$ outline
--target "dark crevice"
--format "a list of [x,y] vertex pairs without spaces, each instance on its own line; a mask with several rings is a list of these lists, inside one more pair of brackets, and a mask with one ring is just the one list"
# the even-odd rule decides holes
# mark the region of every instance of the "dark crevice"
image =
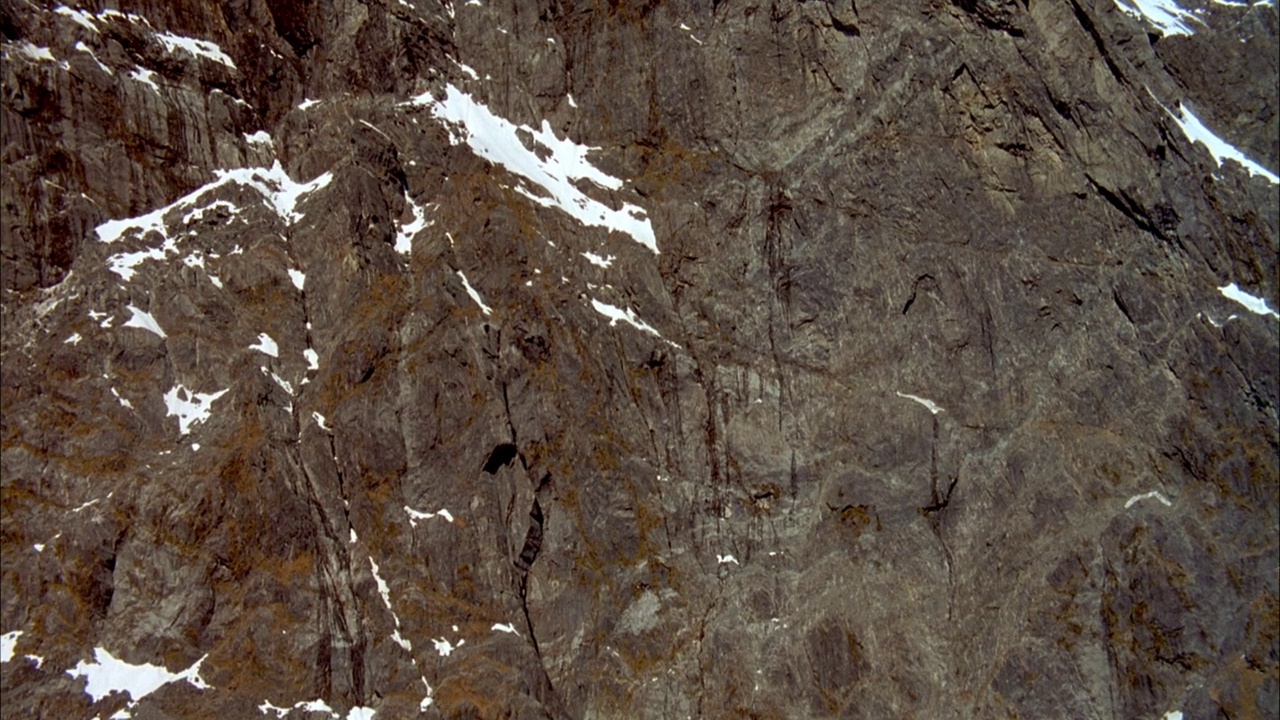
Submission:
[[1119,68],[1110,56],[1099,30],[1077,0],[1071,0],[1072,10],[1080,24],[1090,36],[1109,70],[1116,80],[1122,84],[1126,84],[1122,74]]
[[1113,289],[1112,294],[1113,301],[1117,307],[1124,316],[1131,324],[1136,325],[1125,302],[1120,294],[1118,289]]
[[1141,229],[1166,242],[1170,240],[1163,230],[1154,223],[1145,210],[1122,191],[1118,193],[1110,190],[1099,183],[1086,172],[1086,178],[1091,185],[1099,195],[1133,222]]
[[516,444],[510,443],[500,443],[493,448],[482,469],[486,473],[492,475],[496,474],[502,467],[510,465],[517,456],[518,452]]

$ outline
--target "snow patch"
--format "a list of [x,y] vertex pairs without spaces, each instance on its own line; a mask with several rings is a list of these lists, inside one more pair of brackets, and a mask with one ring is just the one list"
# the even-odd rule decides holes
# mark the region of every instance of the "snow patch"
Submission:
[[464,274],[460,270],[455,272],[460,278],[468,295],[472,298],[486,316],[491,314],[491,309],[483,300],[477,291],[473,288]]
[[304,101],[297,106],[298,109],[304,111],[321,103],[322,101],[318,100],[304,99]]
[[1191,35],[1195,32],[1186,22],[1199,22],[1192,14],[1182,9],[1175,0],[1117,0],[1117,4],[1122,11],[1131,16],[1140,19],[1145,18],[1165,36]]
[[94,33],[98,33],[100,29],[96,26],[94,16],[81,10],[69,8],[66,5],[55,7],[54,12],[67,17],[78,24]]
[[103,71],[108,74],[114,75],[113,70],[109,67],[102,63],[100,59],[96,55],[91,48],[90,48],[81,41],[77,41],[74,47],[75,50],[88,54]]
[[404,509],[408,515],[411,526],[416,527],[418,520],[424,520],[439,516],[443,518],[450,523],[454,523],[454,518],[448,510],[443,508],[435,513],[417,511],[406,505]]
[[302,352],[307,360],[309,370],[318,370],[320,366],[318,362],[319,358],[318,354],[313,348],[308,348]]
[[928,399],[918,396],[895,391],[897,396],[917,402],[927,408],[931,413],[935,415],[944,411],[944,409],[932,401]]
[[615,326],[619,320],[623,321],[642,331],[661,337],[658,331],[638,317],[632,309],[628,308],[624,310],[609,304],[595,299],[591,299],[592,306],[597,312],[610,318],[610,326]]
[[1138,502],[1147,499],[1154,499],[1158,500],[1166,506],[1172,506],[1172,503],[1163,494],[1158,491],[1153,490],[1146,493],[1133,496],[1127,500],[1124,507],[1128,509]]
[[401,226],[398,230],[394,248],[397,252],[406,255],[410,254],[412,247],[412,240],[414,236],[432,223],[425,218],[425,208],[417,204],[407,192],[404,199],[410,206],[413,216],[413,220]]
[[372,569],[372,573],[376,582],[380,594],[388,610],[392,609],[389,593],[389,587],[385,581],[380,576],[378,566],[370,555],[369,560]]
[[164,46],[167,52],[172,53],[179,50],[186,52],[198,58],[206,58],[222,64],[232,69],[237,69],[231,58],[223,52],[219,45],[209,41],[160,32],[155,35],[156,39]]
[[723,555],[717,554],[717,560],[718,564],[727,564],[731,563],[736,565],[740,565],[739,561],[731,554],[727,555]]
[[519,636],[520,634],[511,623],[503,624],[495,623],[492,627],[492,631],[502,632],[512,634]]
[[1243,291],[1234,283],[1229,284],[1218,288],[1222,295],[1242,305],[1251,312],[1261,315],[1269,315],[1280,318],[1280,314],[1270,308],[1264,299],[1252,295]]
[[160,93],[160,88],[152,79],[155,74],[148,69],[137,67],[132,70],[129,74],[130,78],[140,83],[147,85],[153,89],[156,93]]
[[[427,106],[437,120],[462,127],[452,138],[454,143],[466,142],[473,152],[538,186],[547,195],[540,195],[524,188],[515,188],[518,192],[541,205],[560,209],[584,224],[626,234],[654,252],[658,252],[654,232],[643,208],[624,203],[618,211],[586,195],[574,184],[573,180],[587,180],[605,189],[616,190],[622,188],[622,181],[603,172],[588,162],[587,155],[593,148],[557,138],[548,121],[543,121],[541,129],[516,125],[494,113],[449,83],[444,101],[436,101],[429,91],[407,101],[404,105]],[[528,135],[541,153],[529,149],[521,139],[521,134]]]
[[1280,176],[1247,157],[1244,153],[1211,131],[1184,105],[1180,101],[1177,113],[1168,111],[1190,141],[1204,144],[1220,168],[1225,160],[1232,160],[1243,166],[1250,175],[1260,175],[1274,184],[1280,184]]
[[193,424],[202,423],[210,416],[212,402],[228,392],[228,388],[212,394],[200,393],[193,393],[184,386],[180,384],[175,386],[164,395],[164,400],[168,411],[166,416],[177,415],[180,425],[180,435],[188,434]]
[[167,336],[150,313],[143,311],[131,304],[126,307],[132,314],[131,318],[121,327],[134,327],[150,331],[162,338],[166,338]]
[[25,41],[10,45],[11,49],[28,58],[37,61],[41,61],[56,62],[49,48],[37,46]]
[[[290,396],[294,396],[294,392],[290,383],[282,378],[274,372],[269,372],[266,368],[262,368],[263,374],[269,374],[271,378],[287,392]],[[291,411],[291,406],[289,406],[289,410]]]
[[332,428],[326,425],[326,417],[317,412],[313,412],[313,417],[317,423],[320,428],[328,432],[332,432]]
[[245,132],[244,137],[247,142],[254,145],[262,145],[269,148],[273,147],[273,141],[271,135],[264,131],[260,130],[251,134]]
[[248,346],[248,349],[259,351],[274,358],[278,358],[278,344],[266,333],[259,333],[258,338],[258,343]]
[[85,692],[90,695],[95,703],[115,692],[122,691],[128,694],[134,703],[167,684],[183,680],[200,689],[210,689],[209,685],[200,677],[199,668],[207,655],[199,659],[190,667],[179,673],[169,672],[166,668],[148,663],[135,665],[116,658],[103,648],[97,647],[94,651],[95,662],[89,664],[83,660],[65,673],[73,678],[84,677],[87,681]]
[[16,630],[0,635],[0,663],[6,663],[12,660],[14,655],[18,638],[24,634],[24,631]]
[[580,254],[585,257],[591,264],[604,268],[608,268],[616,258],[612,255],[605,257],[589,252],[584,252]]
[[73,332],[71,335],[64,340],[64,344],[68,344],[77,345],[82,339],[81,335],[77,332]]
[[304,273],[298,270],[290,268],[287,271],[292,282],[299,291],[304,290],[305,281],[306,277]]
[[121,405],[129,409],[134,409],[130,401],[120,396],[116,389],[112,386],[111,391],[112,395],[116,397]]

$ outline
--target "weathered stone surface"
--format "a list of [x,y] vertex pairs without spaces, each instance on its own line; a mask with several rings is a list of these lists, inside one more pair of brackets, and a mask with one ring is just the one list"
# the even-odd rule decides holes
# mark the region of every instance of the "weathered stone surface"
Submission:
[[[1270,173],[1279,166],[1276,5],[1203,3],[1190,35],[1174,35],[1106,0],[856,2],[459,2],[412,0],[55,5],[1,0],[3,401],[0,633],[20,632],[0,668],[3,715],[42,717],[359,717],[539,718],[792,717],[1275,717],[1280,695],[1280,323],[1222,295],[1228,282],[1280,308],[1278,185],[1187,140],[1172,113],[1180,102]],[[196,663],[205,688],[179,679],[140,699],[119,692],[95,698],[75,670],[98,650],[179,673]],[[585,160],[620,182],[565,181],[563,210],[528,176],[556,150],[545,134],[594,148]],[[586,207],[648,219],[659,251],[570,213]],[[492,111],[472,110],[465,127],[441,121],[432,105],[460,92]],[[500,122],[513,123],[524,147],[492,145]],[[174,417],[175,399],[207,404],[208,416]]]

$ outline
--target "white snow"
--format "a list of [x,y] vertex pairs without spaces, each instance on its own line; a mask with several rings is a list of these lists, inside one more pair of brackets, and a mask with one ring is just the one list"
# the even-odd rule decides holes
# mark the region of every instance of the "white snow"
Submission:
[[321,699],[315,699],[317,700],[296,703],[294,707],[301,709],[305,712],[325,712],[337,716],[330,706]]
[[299,110],[305,111],[314,106],[320,104],[320,100],[303,99],[305,100],[297,106]]
[[211,687],[199,676],[199,668],[207,655],[199,659],[190,667],[179,673],[169,672],[166,668],[148,663],[136,665],[115,658],[105,649],[99,647],[94,650],[95,663],[88,663],[83,660],[65,673],[73,678],[84,677],[88,680],[85,691],[97,702],[114,692],[123,691],[135,702],[150,694],[162,686],[183,679],[201,690]]
[[373,708],[367,707],[356,706],[351,708],[347,716],[346,720],[373,720],[376,711]]
[[287,271],[292,282],[298,290],[303,290],[304,288],[306,277],[304,273],[297,269],[290,268]]
[[269,148],[273,146],[273,141],[271,136],[265,131],[260,130],[251,134],[245,132],[244,137],[248,143],[256,145],[263,145]]
[[1182,9],[1175,0],[1116,0],[1121,10],[1133,17],[1146,19],[1166,36],[1189,35],[1195,33],[1186,21],[1197,21],[1192,14]]
[[511,634],[520,635],[520,633],[515,629],[513,625],[509,623],[503,624],[496,623],[492,626],[492,630]]
[[588,251],[581,253],[589,262],[603,268],[608,268],[616,258],[612,255],[604,257]]
[[36,46],[26,41],[22,41],[11,46],[12,49],[29,58],[38,61],[45,61],[54,62],[55,59],[48,47]]
[[332,432],[332,428],[328,427],[326,423],[326,417],[318,413],[313,411],[313,417],[316,421],[318,426],[325,431]]
[[274,358],[278,358],[278,344],[266,333],[259,333],[258,338],[258,343],[248,346],[248,349],[259,351]]
[[570,107],[574,108],[578,107],[571,94],[566,94],[566,98],[568,103]]
[[464,286],[466,291],[481,309],[486,316],[491,314],[491,309],[483,300],[477,291],[473,288],[464,274],[460,270],[455,272],[460,278]]
[[182,259],[183,264],[189,267],[199,267],[203,269],[205,264],[204,257],[193,253]]
[[182,50],[196,57],[203,57],[225,65],[232,69],[237,69],[231,58],[225,54],[219,46],[213,42],[160,32],[154,36],[164,46],[167,52],[172,53],[178,50]]
[[[429,90],[403,104],[428,107],[435,118],[448,123],[461,125],[460,137],[453,136],[454,143],[465,141],[476,154],[530,181],[548,195],[540,195],[521,187],[517,191],[543,206],[558,208],[588,226],[602,227],[628,235],[654,252],[658,252],[654,232],[643,208],[624,203],[618,211],[586,195],[572,181],[576,179],[587,180],[605,189],[616,190],[622,187],[622,181],[603,172],[588,162],[587,155],[593,148],[557,138],[548,121],[544,120],[541,129],[516,125],[494,114],[484,106],[449,83],[444,101],[436,101]],[[522,143],[521,134],[528,135],[546,156],[545,160]]]
[[740,565],[739,561],[731,554],[727,555],[723,555],[717,554],[717,558],[718,564],[726,564],[730,563]]
[[662,337],[657,330],[639,318],[633,310],[629,308],[625,310],[595,299],[591,299],[592,306],[597,312],[610,318],[610,326],[615,326],[619,320],[626,322],[636,328],[658,337]]
[[398,618],[393,614],[393,618],[396,620],[397,628],[392,632],[391,639],[408,652],[412,654],[412,643],[401,635],[398,628],[399,624]]
[[1225,297],[1242,305],[1251,312],[1261,315],[1270,315],[1280,318],[1280,314],[1269,307],[1264,299],[1252,295],[1243,291],[1234,283],[1217,288]]
[[86,509],[99,502],[99,499],[94,499],[89,501],[88,501],[77,507],[71,511],[75,513],[78,513]]
[[417,511],[406,505],[404,509],[409,516],[411,526],[416,527],[418,520],[423,520],[432,518],[438,516],[443,518],[450,523],[454,523],[454,518],[448,510],[443,508],[435,513]]
[[11,660],[15,652],[17,639],[25,632],[20,630],[16,630],[0,635],[0,663],[7,663]]
[[129,77],[136,81],[150,86],[155,92],[159,93],[160,89],[153,79],[154,73],[148,69],[137,67],[129,73]]
[[212,402],[229,391],[225,389],[212,394],[200,393],[193,393],[184,386],[180,384],[175,386],[164,395],[164,400],[168,411],[166,417],[170,415],[177,415],[180,425],[180,435],[187,435],[193,424],[204,422],[210,416]]
[[122,406],[127,407],[125,408],[134,409],[130,401],[120,396],[116,389],[113,387],[111,390],[112,395],[116,397]]
[[81,41],[77,41],[74,47],[75,50],[82,52],[87,53],[104,72],[108,74],[115,75],[112,69],[101,62],[91,48],[90,48]]
[[43,656],[32,654],[28,654],[24,656],[24,657],[33,661],[36,665],[36,669],[40,669],[42,667],[44,660]]
[[419,232],[432,223],[426,220],[424,207],[418,205],[407,192],[404,199],[410,205],[413,215],[413,220],[399,228],[394,248],[398,252],[407,255],[412,251],[412,238]]
[[121,327],[134,327],[144,329],[152,332],[162,338],[166,338],[167,336],[150,313],[143,311],[131,304],[126,307],[132,314],[131,318]]
[[1169,711],[1162,716],[1162,720],[1183,720],[1183,713],[1180,711]]
[[1244,153],[1208,129],[1185,105],[1180,102],[1178,112],[1168,111],[1185,134],[1193,143],[1199,142],[1204,144],[1220,168],[1225,160],[1233,160],[1243,166],[1250,175],[1260,175],[1274,184],[1280,184],[1280,176],[1247,157]]
[[77,345],[82,339],[81,335],[77,332],[73,332],[71,335],[64,340],[64,344],[68,344]]
[[97,33],[98,29],[95,23],[94,16],[89,13],[77,9],[73,9],[66,6],[59,6],[54,9],[55,13],[63,15],[69,18],[73,21],[91,31]]
[[[294,395],[293,389],[290,383],[282,378],[274,372],[268,372],[266,368],[262,368],[264,374],[269,374],[275,382],[279,385],[290,395]],[[291,410],[291,406],[289,406],[290,412]]]
[[1142,494],[1136,495],[1128,499],[1125,504],[1125,509],[1129,508],[1138,502],[1147,499],[1157,499],[1166,506],[1172,506],[1172,503],[1158,491],[1153,490]]
[[36,543],[31,547],[38,553],[42,553],[45,546],[45,543]]
[[223,284],[221,280],[215,275],[209,274],[208,276],[212,284],[219,289],[223,288]]
[[[238,208],[228,201],[218,200],[206,206],[197,208],[184,215],[181,222],[183,225],[187,225],[196,220],[201,220],[204,214],[220,207],[224,207],[234,214],[238,212]],[[165,208],[166,211],[170,208]]]
[[461,646],[462,642],[457,646],[452,645],[447,639],[443,638],[438,640],[434,639],[432,641],[436,649],[440,656],[449,656],[456,648]]
[[302,352],[308,361],[308,370],[319,370],[319,365],[318,361],[319,359],[318,353],[312,348],[308,348]]
[[[160,260],[177,253],[175,241],[169,235],[164,217],[171,211],[195,205],[205,193],[227,184],[237,183],[251,187],[258,191],[283,220],[291,224],[304,217],[294,209],[304,195],[327,186],[332,179],[332,173],[325,173],[307,183],[295,183],[286,174],[277,159],[271,168],[244,168],[214,171],[217,179],[169,204],[138,217],[107,221],[96,227],[96,234],[101,242],[113,243],[121,239],[126,232],[135,231],[141,238],[153,231],[164,237],[161,246],[139,251],[119,253],[108,258],[108,267],[128,282],[135,273],[136,266],[146,259]],[[183,218],[184,225],[218,204],[234,207],[224,201],[216,201],[208,207],[188,212]]]
[[369,560],[372,569],[372,573],[374,577],[380,594],[386,607],[390,610],[392,609],[389,593],[389,587],[379,574],[379,567],[370,555]]
[[326,172],[306,183],[295,183],[283,169],[277,159],[270,168],[243,168],[214,171],[219,179],[205,188],[209,188],[229,182],[237,182],[257,189],[274,208],[280,217],[290,223],[296,223],[304,216],[295,211],[296,205],[304,195],[326,187],[332,180],[332,173]]
[[931,413],[935,415],[944,411],[944,409],[932,401],[916,395],[903,393],[899,391],[895,391],[897,396],[917,402],[927,408]]

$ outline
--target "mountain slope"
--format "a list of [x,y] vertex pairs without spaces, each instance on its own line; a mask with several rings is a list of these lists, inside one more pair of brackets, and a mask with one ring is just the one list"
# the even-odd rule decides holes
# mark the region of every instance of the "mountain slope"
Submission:
[[[940,2],[330,2],[122,3],[118,10],[3,1],[3,500],[0,623],[4,714],[50,717],[415,717],[1163,717],[1273,717],[1280,698],[1280,516],[1277,42],[1276,5],[1069,0]],[[114,661],[165,668],[128,690],[100,679]],[[1198,126],[1222,137],[1216,153],[1192,140]]]

